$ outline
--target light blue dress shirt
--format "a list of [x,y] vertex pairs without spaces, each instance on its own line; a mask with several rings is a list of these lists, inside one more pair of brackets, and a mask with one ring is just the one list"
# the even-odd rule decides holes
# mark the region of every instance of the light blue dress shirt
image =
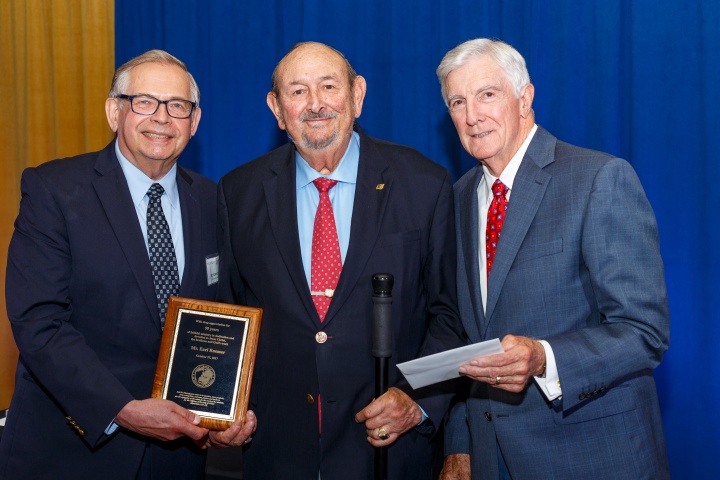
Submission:
[[179,279],[182,283],[185,260],[181,210],[176,176],[177,172],[177,163],[171,169],[163,178],[156,182],[151,179],[122,155],[116,139],[115,151],[127,182],[146,245],[149,254],[149,249],[147,239],[147,210],[149,199],[147,192],[153,183],[159,183],[165,191],[161,198],[162,208],[170,229],[178,265]]
[[[348,250],[360,152],[359,136],[357,132],[353,132],[347,149],[336,169],[325,178],[339,181],[329,192],[329,196],[333,209],[340,247],[341,257],[343,264]],[[311,268],[312,240],[315,214],[319,203],[319,192],[312,182],[316,179],[323,176],[311,167],[296,150],[295,156],[296,164],[296,186],[298,226],[302,260],[308,285],[311,286]]]
[[[345,153],[336,168],[327,178],[339,181],[329,192],[329,196],[333,209],[343,265],[348,250],[360,152],[360,142],[358,132],[353,132],[351,140]],[[296,186],[298,226],[302,260],[308,285],[311,286],[311,269],[312,239],[315,215],[319,202],[319,192],[312,182],[322,176],[305,161],[297,150],[295,154],[296,164]],[[422,415],[421,423],[425,421],[428,417],[425,411],[420,407]]]
[[[115,152],[128,185],[133,203],[135,207],[149,257],[149,249],[147,239],[147,208],[149,200],[147,193],[153,183],[160,183],[165,191],[161,198],[161,202],[166,220],[170,229],[178,266],[180,283],[181,282],[185,263],[184,250],[184,238],[182,228],[182,221],[180,204],[176,178],[177,170],[177,163],[171,169],[163,178],[156,182],[148,177],[122,154],[116,139],[115,146]],[[104,433],[110,436],[117,430],[118,426],[113,420]]]

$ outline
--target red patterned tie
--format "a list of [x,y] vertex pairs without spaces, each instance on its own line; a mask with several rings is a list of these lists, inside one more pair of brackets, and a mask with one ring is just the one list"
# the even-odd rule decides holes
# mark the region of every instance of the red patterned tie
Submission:
[[487,266],[486,271],[489,278],[501,233],[508,205],[506,195],[508,188],[498,178],[492,186],[493,194],[493,199],[488,210],[486,233],[486,248]]
[[319,205],[315,216],[312,243],[311,276],[311,291],[315,305],[321,321],[325,318],[342,270],[342,263],[336,226],[333,211],[328,192],[331,188],[337,184],[337,180],[330,180],[322,176],[313,181],[320,194]]

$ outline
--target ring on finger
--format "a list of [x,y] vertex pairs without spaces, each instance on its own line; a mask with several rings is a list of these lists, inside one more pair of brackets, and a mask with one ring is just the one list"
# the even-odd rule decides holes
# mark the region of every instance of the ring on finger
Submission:
[[495,381],[495,385],[497,385],[501,383],[501,378],[500,376],[496,376]]
[[380,427],[378,430],[378,438],[381,440],[386,440],[389,438],[389,434],[387,432],[384,428]]

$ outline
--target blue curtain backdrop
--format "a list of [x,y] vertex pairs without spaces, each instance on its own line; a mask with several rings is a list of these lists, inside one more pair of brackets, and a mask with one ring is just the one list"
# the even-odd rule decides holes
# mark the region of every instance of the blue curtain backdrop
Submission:
[[265,103],[273,67],[295,42],[313,40],[328,43],[343,52],[369,85],[360,125],[373,136],[412,146],[450,170],[456,179],[476,162],[464,153],[442,103],[434,71],[444,53],[461,42],[474,37],[495,37],[512,44],[525,56],[536,93],[534,105],[537,122],[565,141],[626,157],[636,168],[658,217],[671,307],[671,348],[656,373],[673,478],[717,478],[720,459],[718,399],[720,366],[720,317],[709,301],[720,285],[718,244],[720,231],[715,209],[720,199],[720,127],[716,112],[720,103],[720,3],[715,0],[597,0],[441,0],[243,0],[116,0],[116,57],[118,64],[150,48],[166,49],[186,62],[201,87],[203,116],[198,133],[180,162],[214,179],[286,141]]

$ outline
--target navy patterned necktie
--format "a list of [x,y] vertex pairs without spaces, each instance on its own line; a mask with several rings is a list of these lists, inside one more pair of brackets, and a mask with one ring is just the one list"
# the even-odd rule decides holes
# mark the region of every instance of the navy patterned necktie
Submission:
[[164,214],[161,202],[161,197],[164,192],[163,186],[155,182],[147,192],[149,199],[147,214],[147,232],[149,256],[158,304],[161,326],[163,326],[170,296],[177,295],[179,287],[179,275],[175,252],[169,227]]

